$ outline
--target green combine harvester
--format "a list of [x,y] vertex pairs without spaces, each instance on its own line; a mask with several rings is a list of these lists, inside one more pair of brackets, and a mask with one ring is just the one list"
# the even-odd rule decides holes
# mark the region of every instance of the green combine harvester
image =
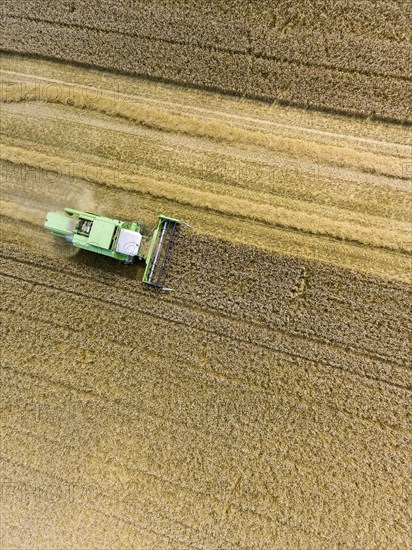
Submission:
[[65,213],[48,212],[44,226],[53,235],[63,238],[75,247],[107,256],[128,264],[132,264],[137,260],[145,261],[146,265],[142,281],[146,284],[156,288],[168,291],[173,290],[165,285],[174,248],[177,241],[181,225],[183,224],[189,227],[186,223],[166,216],[160,215],[157,223],[149,235],[144,235],[141,224],[137,221],[127,222],[101,216],[88,212],[65,208]]

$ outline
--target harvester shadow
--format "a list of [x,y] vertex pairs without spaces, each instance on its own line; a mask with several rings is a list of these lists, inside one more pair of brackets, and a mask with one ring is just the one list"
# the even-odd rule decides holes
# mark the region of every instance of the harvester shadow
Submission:
[[83,266],[105,274],[109,274],[115,277],[122,277],[129,280],[133,280],[140,282],[142,279],[145,267],[144,262],[137,261],[135,264],[127,264],[117,261],[112,258],[101,255],[94,254],[80,249],[75,255],[68,259],[71,263],[79,265],[79,269]]

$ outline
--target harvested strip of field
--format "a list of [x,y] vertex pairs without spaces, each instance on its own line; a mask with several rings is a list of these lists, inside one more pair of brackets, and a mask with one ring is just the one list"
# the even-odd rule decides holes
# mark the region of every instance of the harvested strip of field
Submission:
[[[131,196],[142,204],[156,202],[156,208],[172,215],[177,201],[184,217],[195,224],[199,231],[257,245],[273,251],[295,253],[312,259],[316,252],[318,259],[408,281],[407,267],[412,244],[410,238],[410,148],[406,129],[393,125],[372,123],[380,139],[372,139],[368,128],[364,136],[358,122],[346,121],[338,135],[338,122],[333,116],[308,114],[309,133],[304,134],[305,118],[299,111],[290,110],[289,125],[279,122],[286,117],[285,108],[260,106],[258,110],[254,102],[241,102],[241,112],[236,115],[237,100],[222,98],[219,110],[205,108],[200,93],[185,92],[166,85],[137,84],[134,79],[95,74],[94,87],[78,81],[87,82],[88,70],[63,67],[49,62],[34,63],[23,59],[19,65],[14,57],[6,56],[3,61],[2,156],[7,166],[31,167],[55,172],[64,177],[89,180],[89,193],[99,197],[98,203],[108,214],[113,208],[104,198],[110,188],[116,191],[116,204],[125,196],[126,210],[117,206],[118,215],[127,218],[135,216],[135,203],[126,197]],[[52,181],[48,188],[55,193],[56,183]],[[5,188],[11,198],[15,190]]]
[[399,0],[380,2],[365,0],[349,5],[343,0],[304,0],[296,4],[284,1],[274,3],[267,0],[234,2],[222,0],[209,4],[181,0],[166,2],[101,3],[95,0],[59,2],[57,11],[55,2],[34,0],[22,3],[4,0],[0,48],[24,54],[35,54],[70,61],[90,64],[145,76],[297,105],[412,122],[412,113],[410,108],[412,36],[408,25],[412,15],[410,3]]
[[[412,520],[410,478],[412,367],[410,362],[411,312],[410,144],[406,127],[282,108],[41,61],[5,55],[2,65],[2,238],[0,275],[2,287],[2,542],[7,547],[86,548],[323,548],[327,547],[398,548],[409,546]],[[42,228],[45,212],[69,205],[127,219],[139,218],[149,228],[159,213],[181,216],[196,227],[181,236],[170,275],[173,294],[150,293],[141,287],[142,266],[125,267],[103,257],[78,252],[54,241]]]

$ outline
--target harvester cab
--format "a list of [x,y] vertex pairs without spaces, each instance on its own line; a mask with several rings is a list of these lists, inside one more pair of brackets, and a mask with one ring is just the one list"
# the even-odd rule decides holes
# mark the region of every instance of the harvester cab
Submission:
[[146,264],[142,282],[152,287],[168,291],[173,290],[165,285],[173,253],[180,231],[181,225],[191,226],[177,219],[160,215],[155,226],[149,234],[144,234],[141,224],[137,221],[127,222],[69,208],[65,208],[65,213],[48,212],[44,226],[49,232],[58,237],[63,238],[75,247],[111,257],[119,261],[130,264],[138,260],[142,261]]

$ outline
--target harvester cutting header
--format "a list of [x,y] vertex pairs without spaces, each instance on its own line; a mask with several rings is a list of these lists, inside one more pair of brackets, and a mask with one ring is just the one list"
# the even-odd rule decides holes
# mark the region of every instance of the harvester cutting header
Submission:
[[109,218],[65,207],[65,214],[48,211],[44,227],[54,235],[63,238],[75,247],[111,257],[122,262],[131,264],[138,260],[144,261],[146,265],[142,281],[147,285],[164,290],[173,290],[165,285],[174,248],[177,241],[181,225],[191,226],[179,220],[160,215],[154,229],[147,235],[143,234],[142,225],[137,221],[127,222]]

